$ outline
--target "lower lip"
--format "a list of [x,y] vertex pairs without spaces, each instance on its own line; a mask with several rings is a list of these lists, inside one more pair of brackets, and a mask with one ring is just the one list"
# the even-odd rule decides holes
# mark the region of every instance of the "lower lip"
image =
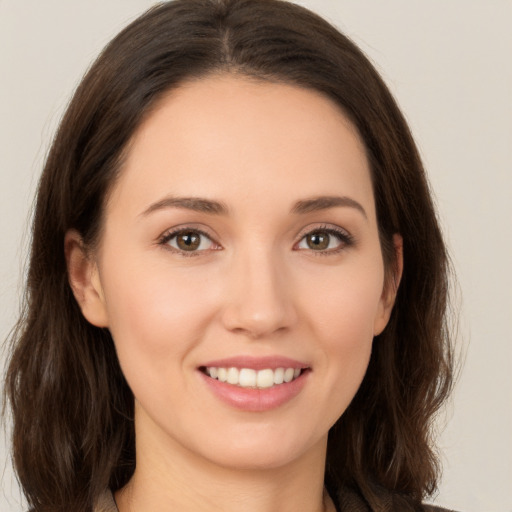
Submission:
[[279,384],[269,388],[256,389],[254,388],[245,388],[238,386],[229,384],[210,377],[202,372],[199,372],[209,389],[222,401],[230,406],[239,410],[250,412],[263,412],[277,408],[285,404],[298,395],[303,388],[310,372],[305,370],[299,377],[288,383]]

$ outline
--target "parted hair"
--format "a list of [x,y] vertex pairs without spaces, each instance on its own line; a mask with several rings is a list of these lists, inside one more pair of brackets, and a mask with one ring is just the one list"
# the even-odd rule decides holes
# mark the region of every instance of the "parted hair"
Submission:
[[123,169],[123,157],[133,134],[163,96],[186,81],[225,72],[267,81],[291,84],[320,92],[337,104],[357,129],[365,147],[370,166],[382,252],[389,276],[396,263],[392,236],[398,232],[403,238],[403,273],[389,325],[375,340],[365,379],[349,407],[329,432],[325,481],[332,498],[339,503],[346,489],[358,492],[372,510],[383,510],[382,489],[417,504],[436,489],[439,467],[433,441],[433,418],[452,388],[452,348],[447,322],[449,263],[425,173],[408,125],[379,74],[355,44],[322,18],[300,6],[279,0],[177,0],[156,5],[129,25],[108,44],[81,81],[65,113],[51,147],[39,184],[33,222],[31,251],[22,312],[10,339],[10,359],[5,381],[5,394],[13,416],[12,450],[15,469],[30,507],[37,512],[88,512],[106,487],[116,490],[128,482],[135,468],[134,398],[120,368],[109,329],[92,326],[84,318],[69,286],[64,249],[64,234],[72,228],[80,232],[85,246],[93,249],[100,239],[105,200]]

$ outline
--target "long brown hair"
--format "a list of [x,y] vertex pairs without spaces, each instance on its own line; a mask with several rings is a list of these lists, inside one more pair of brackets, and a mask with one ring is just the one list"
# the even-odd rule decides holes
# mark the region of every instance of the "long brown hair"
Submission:
[[370,161],[382,250],[387,269],[394,267],[393,234],[400,233],[403,238],[404,271],[391,319],[383,333],[376,338],[367,374],[350,406],[329,433],[325,483],[336,502],[348,488],[357,492],[374,511],[384,507],[383,492],[418,503],[436,488],[438,466],[431,439],[432,418],[450,391],[452,380],[452,352],[446,322],[448,283],[448,260],[421,161],[407,125],[392,96],[369,61],[353,43],[324,20],[304,8],[279,0],[177,0],[155,6],[122,31],[104,50],[80,84],[66,112],[52,146],[40,181],[35,211],[25,307],[11,339],[13,350],[6,378],[6,394],[14,415],[13,454],[15,468],[29,503],[36,511],[89,511],[104,488],[118,489],[129,480],[135,468],[133,396],[121,372],[109,330],[92,326],[83,317],[69,287],[62,241],[67,230],[76,229],[91,248],[100,237],[104,201],[122,168],[123,152],[139,125],[163,94],[187,80],[223,72],[294,84],[324,93],[340,106],[359,131]]

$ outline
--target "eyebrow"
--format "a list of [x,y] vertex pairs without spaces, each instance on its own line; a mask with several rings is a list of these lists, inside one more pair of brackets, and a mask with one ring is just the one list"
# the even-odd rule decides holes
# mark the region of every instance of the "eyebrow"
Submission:
[[368,217],[366,211],[360,203],[350,197],[344,196],[320,196],[314,198],[298,201],[292,209],[292,213],[303,214],[324,210],[336,207],[350,207],[357,210],[367,219]]
[[150,205],[140,216],[146,216],[158,210],[169,208],[180,208],[205,213],[219,215],[225,215],[229,212],[227,206],[223,203],[218,201],[195,197],[174,197],[170,196]]
[[[169,208],[180,208],[209,214],[220,215],[227,215],[229,210],[227,206],[222,202],[198,197],[178,197],[170,196],[150,205],[147,209],[142,212],[141,216],[146,216],[158,210]],[[352,198],[345,196],[321,196],[308,199],[300,200],[292,207],[291,212],[295,214],[305,214],[324,210],[336,207],[350,207],[356,209],[367,219],[367,215],[365,210],[361,204]]]

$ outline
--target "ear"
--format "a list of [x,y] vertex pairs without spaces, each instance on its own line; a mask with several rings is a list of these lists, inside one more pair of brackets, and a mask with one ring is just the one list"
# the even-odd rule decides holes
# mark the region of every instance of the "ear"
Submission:
[[395,256],[392,267],[386,274],[383,290],[374,324],[374,334],[375,336],[381,333],[388,323],[395,301],[403,271],[403,238],[398,234],[393,234],[393,241]]
[[68,273],[69,284],[85,318],[92,324],[98,327],[108,327],[108,320],[104,296],[101,284],[98,268],[96,263],[87,252],[82,239],[78,232],[74,230],[70,230],[65,234],[64,247]]

